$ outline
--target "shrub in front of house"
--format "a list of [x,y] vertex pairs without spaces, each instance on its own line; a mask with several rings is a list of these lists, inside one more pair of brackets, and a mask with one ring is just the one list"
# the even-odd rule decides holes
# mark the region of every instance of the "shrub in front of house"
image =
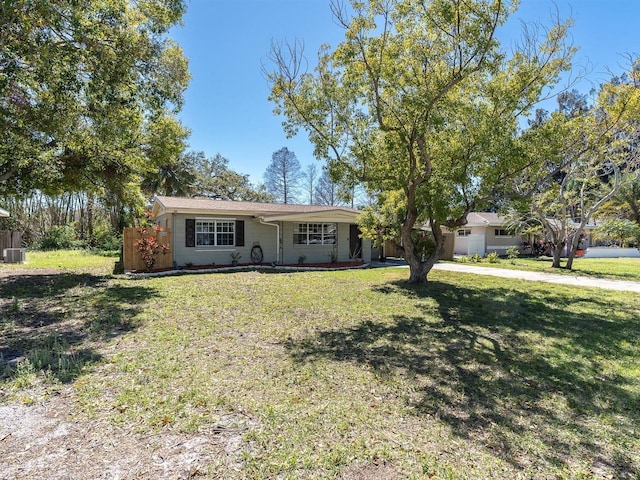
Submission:
[[491,252],[487,255],[486,259],[488,263],[498,263],[499,259],[499,257],[498,253],[494,251],[495,252]]

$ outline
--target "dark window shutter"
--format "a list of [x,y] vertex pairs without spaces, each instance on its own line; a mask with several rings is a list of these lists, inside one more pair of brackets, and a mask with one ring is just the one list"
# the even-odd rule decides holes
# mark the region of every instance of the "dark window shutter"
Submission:
[[185,247],[195,247],[195,219],[185,219]]
[[244,246],[245,244],[244,225],[244,221],[242,220],[236,220],[235,225],[235,245],[238,246]]

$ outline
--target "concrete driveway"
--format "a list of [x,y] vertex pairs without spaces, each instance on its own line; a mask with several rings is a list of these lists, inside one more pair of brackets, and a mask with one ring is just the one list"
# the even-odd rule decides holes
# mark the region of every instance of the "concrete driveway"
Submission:
[[533,272],[505,269],[450,263],[439,263],[434,266],[434,269],[478,274],[483,275],[551,283],[587,287],[594,287],[611,290],[640,292],[640,282],[597,278],[574,275],[545,273],[541,272]]
[[[640,282],[595,278],[576,275],[558,274],[538,272],[533,272],[477,266],[467,264],[451,263],[437,263],[434,267],[435,270],[442,270],[498,277],[560,284],[585,287],[593,287],[611,290],[636,292],[640,292]],[[407,262],[395,260],[387,261],[383,263],[372,262],[372,266],[401,267],[408,268]]]

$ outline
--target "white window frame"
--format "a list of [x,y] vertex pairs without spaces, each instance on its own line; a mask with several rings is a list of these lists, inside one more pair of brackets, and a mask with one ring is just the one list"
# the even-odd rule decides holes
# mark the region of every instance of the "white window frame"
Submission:
[[456,233],[456,236],[459,237],[467,237],[471,235],[471,229],[467,229],[463,228],[464,229],[458,229]]
[[[195,218],[195,248],[218,247],[230,247],[235,246],[236,239],[235,224],[235,219],[215,218]],[[219,243],[219,235],[230,235],[231,243]],[[213,235],[213,243],[201,243],[205,235]],[[208,228],[214,227],[210,230],[204,231],[202,227],[206,224],[210,226]],[[230,224],[230,232],[228,229]]]
[[[337,245],[338,229],[338,225],[334,222],[299,222],[294,224],[293,229],[293,244],[296,246]],[[303,238],[305,239],[304,243],[299,241],[299,240]]]

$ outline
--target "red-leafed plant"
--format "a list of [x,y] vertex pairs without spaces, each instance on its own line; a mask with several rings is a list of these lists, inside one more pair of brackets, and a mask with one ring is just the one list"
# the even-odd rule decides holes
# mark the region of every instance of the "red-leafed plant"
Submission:
[[158,254],[166,254],[169,250],[169,245],[159,242],[158,235],[163,229],[159,226],[152,227],[142,227],[137,230],[141,237],[142,238],[135,243],[136,249],[140,254],[148,272],[152,271]]

